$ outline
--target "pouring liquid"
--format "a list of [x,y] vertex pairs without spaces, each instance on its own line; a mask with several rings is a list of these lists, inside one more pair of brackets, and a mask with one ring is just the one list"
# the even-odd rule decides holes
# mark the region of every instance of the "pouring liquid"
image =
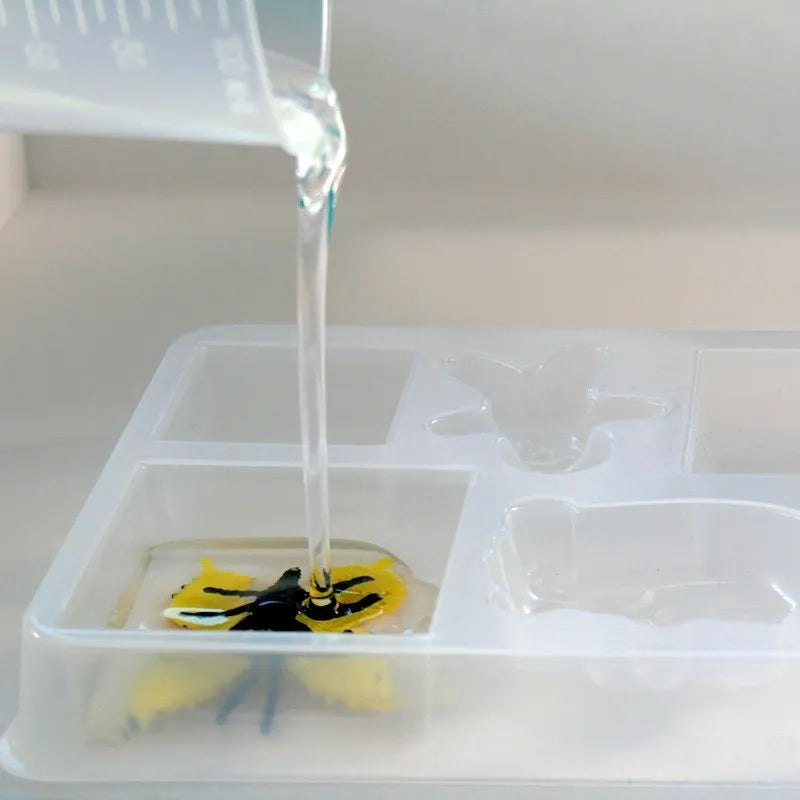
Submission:
[[[346,167],[347,139],[336,92],[324,77],[300,66],[278,71],[291,77],[283,87],[275,87],[285,137],[296,158],[296,176],[298,235],[297,258],[297,303],[299,406],[303,462],[304,499],[309,558],[309,591],[311,610],[321,618],[336,616],[337,609],[331,576],[331,554],[328,475],[326,376],[326,302],[329,241],[339,185]],[[402,608],[378,628],[401,632],[426,630],[436,595],[434,587],[415,579],[406,566],[394,559],[408,591],[408,597]]]
[[336,93],[323,76],[298,68],[280,72],[290,76],[286,86],[276,88],[285,137],[296,158],[296,179],[298,234],[297,257],[297,305],[299,408],[303,461],[304,500],[309,556],[309,583],[311,602],[318,607],[332,606],[334,602],[331,574],[327,433],[326,370],[326,341],[325,337],[328,249],[337,191],[345,170],[347,150],[346,135]]

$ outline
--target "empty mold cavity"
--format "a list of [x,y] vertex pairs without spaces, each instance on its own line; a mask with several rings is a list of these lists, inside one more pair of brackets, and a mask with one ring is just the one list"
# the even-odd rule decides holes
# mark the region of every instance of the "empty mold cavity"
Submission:
[[522,614],[535,614],[559,608],[622,616],[645,624],[663,626],[703,619],[743,622],[778,623],[793,612],[800,593],[800,522],[796,514],[774,506],[719,501],[671,501],[614,505],[580,506],[558,500],[544,499],[523,503],[508,511],[505,529],[486,560],[492,577],[492,600],[507,610]]
[[[159,613],[168,600],[169,593],[198,573],[200,558],[211,557],[220,569],[231,569],[271,582],[287,567],[299,566],[306,572],[305,526],[301,474],[299,469],[258,466],[147,464],[140,467],[117,512],[82,575],[77,574],[68,598],[58,598],[56,619],[42,622],[70,628],[158,627]],[[463,504],[469,472],[443,470],[333,468],[330,477],[330,493],[334,564],[359,563],[380,557],[382,548],[394,555],[421,581],[439,586]]]
[[800,350],[742,350],[722,351],[710,350],[701,353],[698,364],[694,412],[689,445],[688,461],[690,470],[699,473],[754,473],[775,474],[800,472]]
[[[260,345],[204,345],[193,363],[189,378],[162,435],[168,440],[291,443],[299,442],[297,358],[295,348]],[[392,350],[356,350],[331,348],[328,352],[328,433],[330,443],[364,445],[385,443],[412,364],[411,352]]]
[[559,350],[541,364],[520,368],[488,356],[474,354],[447,359],[446,368],[451,375],[478,390],[484,397],[483,405],[445,413],[431,422],[431,430],[438,435],[465,435],[481,433],[497,433],[504,441],[506,458],[515,465],[546,472],[584,469],[602,462],[610,453],[610,434],[597,428],[613,421],[643,419],[664,415],[667,406],[661,401],[637,396],[603,394],[595,389],[597,377],[606,355],[605,348],[573,345]]

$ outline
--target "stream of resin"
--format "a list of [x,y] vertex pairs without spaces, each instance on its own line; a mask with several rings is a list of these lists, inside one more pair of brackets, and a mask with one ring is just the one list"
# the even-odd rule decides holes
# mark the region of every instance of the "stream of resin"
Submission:
[[303,460],[304,499],[310,562],[309,584],[312,601],[323,606],[332,602],[328,475],[325,335],[328,247],[338,186],[345,169],[347,148],[345,132],[335,90],[320,76],[293,70],[298,79],[278,96],[286,136],[296,156],[296,177],[298,216],[297,295],[299,407]]
[[[297,67],[279,71],[290,77],[284,85],[274,87],[285,138],[296,159],[298,234],[297,257],[297,300],[299,411],[302,446],[305,513],[309,555],[308,583],[311,603],[323,613],[327,606],[333,614],[336,602],[332,583],[328,475],[326,376],[326,302],[329,241],[339,185],[345,170],[347,153],[347,139],[336,92],[323,76]],[[419,608],[420,597],[432,598],[431,588],[414,580],[406,568],[395,562],[411,595],[395,615],[394,630],[401,631],[418,630],[427,626],[431,608]]]

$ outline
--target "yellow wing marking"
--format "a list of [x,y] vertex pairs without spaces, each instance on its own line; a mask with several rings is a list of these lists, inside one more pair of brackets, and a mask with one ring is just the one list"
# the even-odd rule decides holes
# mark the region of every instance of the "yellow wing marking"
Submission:
[[309,692],[321,698],[329,705],[340,704],[349,710],[358,711],[392,711],[396,707],[392,677],[384,660],[376,657],[358,655],[335,657],[290,657],[285,660],[286,668],[302,682]]
[[[205,592],[203,588],[210,587],[241,591],[249,589],[253,582],[253,577],[238,574],[234,572],[218,570],[210,558],[201,559],[201,573],[173,595],[168,608],[203,608],[227,610],[248,603],[247,599],[226,596]],[[242,614],[229,619],[211,629],[216,630],[227,630],[243,618]],[[191,629],[210,629],[208,625],[201,625],[186,621],[169,620],[180,627]]]
[[315,632],[329,632],[333,633],[351,630],[357,633],[359,627],[363,626],[371,620],[395,610],[401,605],[406,593],[405,583],[393,570],[394,561],[390,558],[384,557],[368,565],[361,564],[333,567],[330,575],[334,584],[363,575],[370,576],[372,580],[356,585],[337,594],[337,599],[341,606],[352,604],[370,594],[378,594],[382,600],[363,610],[325,621],[315,620],[301,613],[297,618]]
[[159,715],[194,708],[216,698],[225,687],[229,685],[249,667],[249,659],[243,656],[220,655],[216,656],[184,656],[169,658],[158,658],[142,670],[129,691],[126,707],[128,717],[141,729],[147,728]]

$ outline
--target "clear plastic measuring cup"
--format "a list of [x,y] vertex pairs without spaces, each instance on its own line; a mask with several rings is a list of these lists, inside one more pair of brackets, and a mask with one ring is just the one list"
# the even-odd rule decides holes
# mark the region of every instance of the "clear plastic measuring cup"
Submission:
[[0,0],[0,130],[71,133],[286,145],[275,88],[292,81],[291,72],[301,63],[316,72],[328,72],[328,0]]

